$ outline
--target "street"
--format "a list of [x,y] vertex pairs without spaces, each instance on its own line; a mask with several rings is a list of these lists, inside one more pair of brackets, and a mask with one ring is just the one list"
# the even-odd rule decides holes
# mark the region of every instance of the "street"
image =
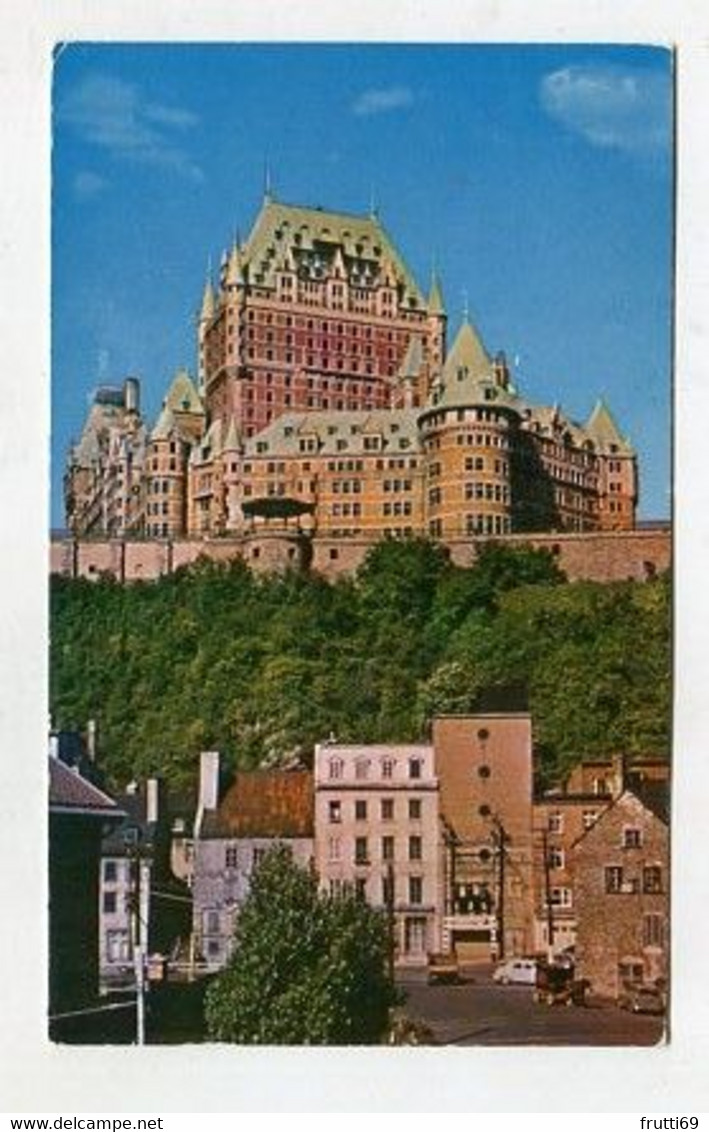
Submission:
[[611,1004],[593,1005],[581,1007],[559,1005],[550,1007],[533,1002],[533,988],[526,986],[498,986],[491,981],[491,967],[465,970],[462,982],[457,985],[427,985],[424,972],[401,973],[398,983],[407,996],[403,1011],[409,1019],[425,1023],[432,1031],[438,1043],[446,1045],[624,1045],[647,1046],[662,1042],[665,1031],[665,1018],[632,1014]]

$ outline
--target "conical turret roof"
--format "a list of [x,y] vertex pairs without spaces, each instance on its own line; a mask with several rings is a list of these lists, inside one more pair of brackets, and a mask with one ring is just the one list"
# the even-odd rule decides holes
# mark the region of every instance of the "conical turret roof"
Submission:
[[431,285],[428,298],[427,306],[429,315],[445,315],[445,309],[441,285],[437,273],[434,271],[431,278]]
[[599,398],[584,428],[600,451],[613,452],[618,452],[622,454],[633,454],[633,448],[621,434],[604,400]]
[[215,293],[209,276],[205,283],[200,314],[200,320],[209,320],[213,318],[215,313]]
[[491,402],[512,408],[517,406],[517,398],[497,381],[491,360],[476,330],[466,317],[446,358],[441,376],[432,386],[430,406],[453,407],[471,406]]
[[401,377],[406,378],[415,378],[420,375],[423,365],[423,345],[420,336],[416,335],[412,335],[407,346],[406,352],[401,364],[399,372]]
[[230,419],[226,435],[223,446],[223,451],[240,451],[242,448],[242,441],[241,436],[236,424],[233,415]]
[[236,240],[233,245],[229,256],[225,280],[225,285],[228,287],[240,285],[244,283],[244,275],[241,251]]

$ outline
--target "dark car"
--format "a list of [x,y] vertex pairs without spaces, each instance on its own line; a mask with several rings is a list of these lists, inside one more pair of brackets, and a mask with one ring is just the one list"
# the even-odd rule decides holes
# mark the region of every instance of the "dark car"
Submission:
[[620,1008],[639,1014],[663,1015],[665,1008],[664,997],[660,990],[654,987],[637,987],[628,989],[619,1000]]

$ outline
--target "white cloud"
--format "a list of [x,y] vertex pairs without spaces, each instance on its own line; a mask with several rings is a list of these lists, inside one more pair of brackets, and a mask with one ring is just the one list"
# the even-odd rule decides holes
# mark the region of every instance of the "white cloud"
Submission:
[[174,140],[174,131],[187,129],[197,124],[199,118],[189,111],[147,102],[138,86],[110,76],[95,74],[87,77],[66,96],[57,108],[58,120],[70,126],[87,142],[105,150],[114,158],[169,168],[194,180],[203,180],[203,175],[184,147]]
[[75,175],[73,183],[74,195],[81,200],[86,200],[95,196],[107,187],[108,182],[104,178],[93,172],[89,171],[81,171]]
[[671,124],[671,88],[669,75],[655,71],[607,66],[580,65],[567,67],[549,74],[542,80],[540,94],[542,105],[549,115],[597,146],[639,153],[660,149],[669,144]]
[[414,101],[414,95],[411,89],[403,86],[393,86],[393,87],[365,90],[355,101],[352,108],[354,113],[359,116],[368,116],[405,108],[412,105]]

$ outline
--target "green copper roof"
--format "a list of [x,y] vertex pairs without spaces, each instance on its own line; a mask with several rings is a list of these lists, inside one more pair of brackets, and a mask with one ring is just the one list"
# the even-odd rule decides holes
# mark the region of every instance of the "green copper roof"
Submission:
[[162,409],[157,421],[150,435],[152,440],[159,440],[166,439],[175,431],[175,420],[172,411],[166,403]]
[[225,451],[240,451],[242,447],[242,440],[233,416],[230,419],[223,447]]
[[427,304],[428,314],[445,315],[445,309],[441,285],[437,274],[434,270],[432,274],[431,285]]
[[603,400],[599,398],[584,429],[600,450],[605,452],[616,451],[621,454],[633,454],[633,448],[621,434],[608,408]]
[[248,266],[250,282],[260,275],[265,286],[269,284],[275,267],[290,256],[314,252],[319,247],[341,248],[343,255],[353,261],[366,263],[372,280],[390,275],[392,284],[402,283],[406,297],[414,298],[417,304],[424,308],[424,300],[414,278],[376,216],[362,216],[284,204],[266,197],[243,252],[244,265]]
[[200,313],[201,320],[208,320],[214,317],[215,311],[215,296],[211,281],[208,277],[205,283],[201,308]]
[[402,361],[399,371],[400,376],[404,378],[415,378],[420,375],[423,365],[423,346],[421,337],[418,335],[412,335],[408,343],[405,355]]
[[199,394],[187,371],[183,369],[177,372],[165,397],[164,406],[170,408],[173,413],[181,413],[204,414],[204,409]]

